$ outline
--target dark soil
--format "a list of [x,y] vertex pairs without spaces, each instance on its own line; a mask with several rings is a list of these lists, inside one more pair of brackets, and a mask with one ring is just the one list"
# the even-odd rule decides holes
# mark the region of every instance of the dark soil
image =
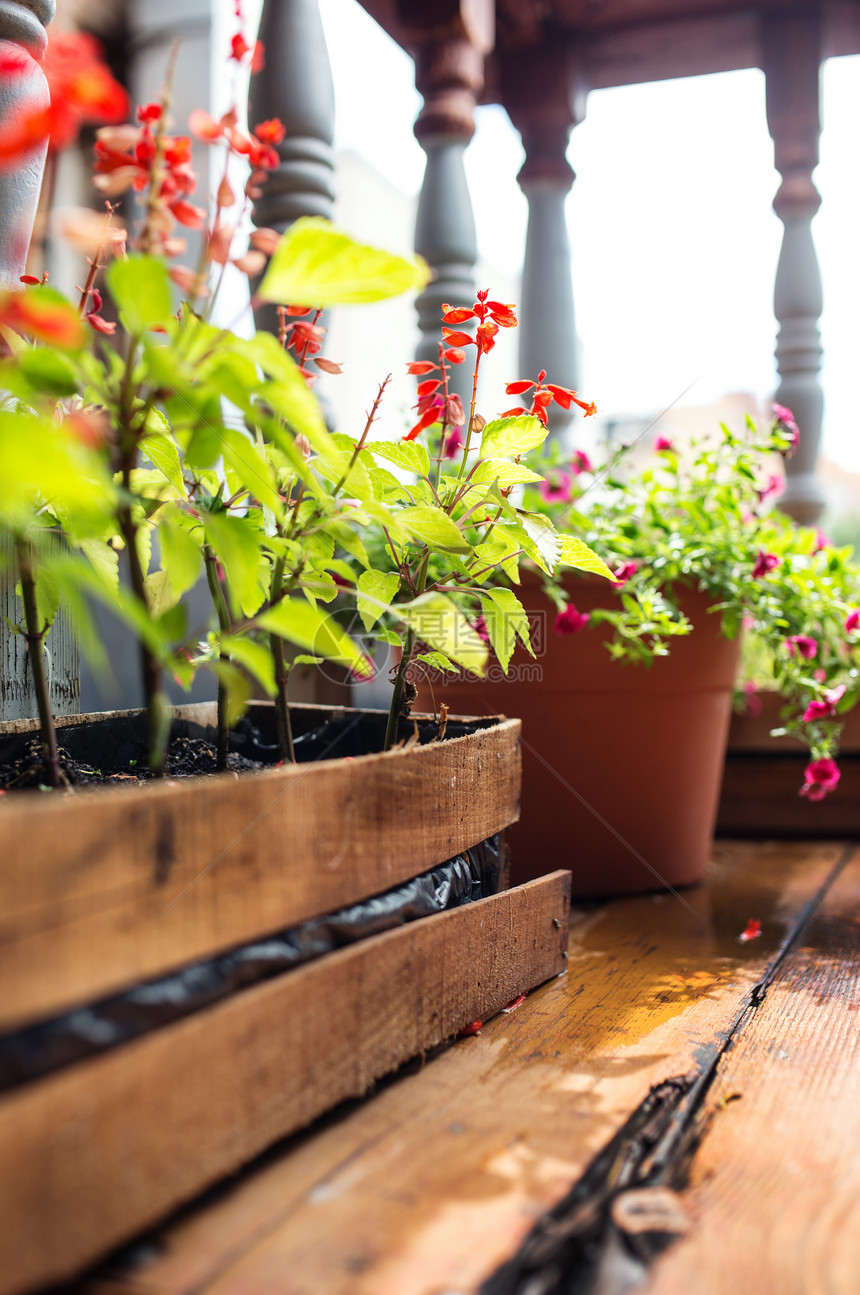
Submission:
[[[67,786],[113,785],[143,783],[151,780],[152,776],[146,765],[133,760],[120,769],[103,770],[74,758],[61,745],[59,752],[61,772]],[[168,748],[166,770],[168,778],[179,778],[216,773],[216,745],[201,738],[182,736],[173,739]],[[0,791],[48,790],[46,767],[41,742],[34,738],[15,759],[0,765]],[[230,753],[228,757],[228,770],[236,773],[258,770],[267,766],[262,761],[250,759],[240,754]]]

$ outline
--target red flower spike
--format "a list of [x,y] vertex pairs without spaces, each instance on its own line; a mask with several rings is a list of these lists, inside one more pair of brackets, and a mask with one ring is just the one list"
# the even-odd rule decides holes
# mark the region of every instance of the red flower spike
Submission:
[[330,374],[341,374],[343,370],[341,364],[329,360],[323,357],[316,357],[314,363],[323,371]]
[[206,142],[215,142],[223,136],[225,127],[223,121],[216,121],[207,111],[200,109],[194,109],[189,116],[189,129],[200,140]]
[[479,325],[476,336],[476,342],[480,352],[486,354],[493,349],[495,335],[498,331],[498,325],[489,320]]
[[417,376],[423,375],[438,369],[438,365],[428,361],[418,362],[412,362],[407,364],[407,373]]
[[547,384],[547,391],[550,392],[553,400],[564,409],[569,409],[572,400],[576,394],[574,391],[552,384]]
[[31,286],[34,285],[41,285],[42,280],[35,276],[27,274],[19,276],[19,278],[21,283]]
[[475,339],[466,333],[443,326],[441,331],[446,344],[457,348],[475,344]]
[[520,406],[502,412],[499,416],[502,418],[517,417],[527,414],[528,412],[524,407]]
[[521,394],[537,385],[532,381],[528,381],[522,380],[508,383],[505,388],[506,394],[511,395]]
[[171,204],[170,209],[179,223],[190,228],[202,228],[206,214],[204,210],[182,200],[179,200]]
[[137,109],[136,117],[139,122],[149,125],[159,121],[162,115],[162,106],[157,103],[151,103],[142,106]]
[[45,301],[41,294],[24,291],[15,291],[0,295],[0,322],[25,335],[57,346],[74,349],[82,345],[84,338],[82,324],[76,310],[66,303]]
[[418,384],[417,391],[417,395],[421,398],[430,393],[434,392],[442,385],[440,380],[436,379],[428,379]]
[[444,351],[445,358],[452,364],[460,364],[464,362],[466,358],[465,351],[457,347],[452,347]]
[[516,327],[518,322],[516,318],[514,305],[509,305],[493,301],[487,301],[485,306],[498,326],[507,328]]
[[426,411],[415,425],[402,439],[405,441],[413,441],[426,428],[439,420],[439,408],[434,404],[430,409]]
[[230,43],[231,51],[229,58],[240,63],[251,50],[251,47],[239,31],[232,38]]
[[456,325],[475,317],[475,310],[467,308],[449,308],[443,307],[444,312],[442,316],[442,322],[447,325]]
[[284,139],[286,132],[285,125],[277,118],[273,118],[258,124],[254,128],[254,134],[261,143],[272,145],[277,145]]
[[86,318],[90,324],[97,332],[108,335],[113,335],[116,330],[116,323],[107,321],[93,311],[86,315]]

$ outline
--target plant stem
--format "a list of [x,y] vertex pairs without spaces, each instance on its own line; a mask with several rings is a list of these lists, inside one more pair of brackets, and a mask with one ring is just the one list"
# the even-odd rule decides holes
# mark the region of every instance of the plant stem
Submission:
[[412,658],[415,644],[415,633],[413,629],[408,628],[405,635],[401,659],[394,685],[385,738],[384,751],[390,750],[396,738],[399,721],[401,717],[401,710],[407,671]]
[[[154,778],[164,777],[165,752],[169,735],[169,704],[162,680],[159,660],[142,638],[139,643],[141,674],[147,718],[148,765]],[[144,576],[137,549],[137,528],[128,505],[123,505],[118,512],[119,527],[125,543],[128,559],[131,588],[147,619],[151,618]],[[129,492],[130,464],[122,470],[124,491]]]
[[62,786],[55,726],[50,704],[48,682],[45,674],[43,650],[46,628],[39,627],[33,554],[30,542],[24,538],[18,538],[15,543],[26,629],[25,637],[40,721],[40,734],[44,750],[50,787],[55,788]]
[[[278,740],[282,760],[291,763],[295,763],[288,698],[289,667],[284,658],[283,641],[277,634],[272,633],[269,640],[274,666],[276,688],[275,703]],[[281,594],[285,567],[285,558],[278,558],[274,564],[270,594],[272,602]]]
[[[218,574],[216,556],[210,546],[206,545],[204,552],[204,558],[207,580],[218,618],[222,647],[218,657],[221,663],[229,663],[230,657],[223,649],[223,636],[229,633],[231,628],[231,620],[223,589]],[[228,726],[227,722],[228,702],[228,685],[223,675],[219,673],[217,697],[217,730],[216,771],[223,771],[227,770],[228,740]]]

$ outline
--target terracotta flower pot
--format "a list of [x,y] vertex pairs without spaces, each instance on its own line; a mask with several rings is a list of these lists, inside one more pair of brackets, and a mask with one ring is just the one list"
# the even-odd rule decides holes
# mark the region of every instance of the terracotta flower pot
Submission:
[[[509,679],[502,678],[499,666],[486,682],[465,677],[434,685],[436,701],[444,700],[455,714],[501,713],[523,719],[523,778],[521,818],[510,833],[513,876],[518,882],[561,866],[573,869],[573,895],[586,896],[625,893],[693,883],[701,878],[709,858],[720,790],[739,644],[722,637],[719,614],[708,614],[708,597],[685,589],[681,605],[696,627],[691,635],[673,640],[669,656],[656,659],[650,668],[611,660],[598,626],[563,636],[554,633],[555,608],[536,585],[526,585],[520,593],[532,620],[544,616],[537,662],[520,649],[513,658]],[[603,582],[571,578],[568,588],[579,611],[589,611],[615,596]],[[426,684],[419,690],[419,705],[430,707],[430,692]]]

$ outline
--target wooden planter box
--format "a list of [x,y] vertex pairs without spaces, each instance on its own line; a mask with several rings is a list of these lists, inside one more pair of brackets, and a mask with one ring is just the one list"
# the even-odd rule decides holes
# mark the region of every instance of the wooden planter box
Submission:
[[[540,881],[401,926],[249,987],[128,1042],[57,1069],[0,1094],[0,1293],[6,1295],[66,1279],[337,1103],[365,1093],[375,1080],[564,969],[569,873],[556,873]],[[504,830],[519,814],[519,721],[503,720],[466,736],[403,751],[157,785],[88,790],[70,797],[24,794],[0,802],[0,984],[0,1035],[11,1036],[89,1004],[386,891]],[[307,707],[298,727],[320,723],[320,711]],[[184,708],[182,719],[206,720],[206,708]],[[12,737],[22,724],[0,725]]]

